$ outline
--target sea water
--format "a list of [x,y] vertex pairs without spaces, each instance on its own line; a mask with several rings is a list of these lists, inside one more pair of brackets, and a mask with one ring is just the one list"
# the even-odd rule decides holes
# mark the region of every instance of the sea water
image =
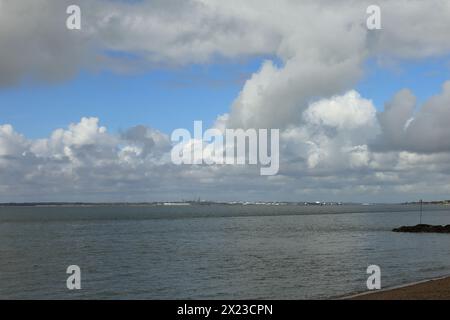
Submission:
[[[259,205],[218,205],[167,206],[0,207],[0,298],[7,299],[301,299],[319,299],[332,298],[366,290],[367,270],[368,265],[378,265],[381,269],[382,288],[450,274],[450,234],[405,234],[391,232],[393,228],[403,225],[413,225],[419,222],[418,206],[409,205],[372,205],[314,206],[292,205],[275,206]],[[431,224],[450,224],[450,206],[424,206],[423,222]],[[66,268],[71,265],[78,265],[81,271],[81,290],[68,290],[66,286]]]

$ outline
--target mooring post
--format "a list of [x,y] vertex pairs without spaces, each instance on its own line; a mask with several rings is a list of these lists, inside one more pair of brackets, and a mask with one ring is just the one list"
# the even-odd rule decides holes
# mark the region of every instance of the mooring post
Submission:
[[422,220],[423,206],[423,200],[420,200],[420,224],[422,224]]

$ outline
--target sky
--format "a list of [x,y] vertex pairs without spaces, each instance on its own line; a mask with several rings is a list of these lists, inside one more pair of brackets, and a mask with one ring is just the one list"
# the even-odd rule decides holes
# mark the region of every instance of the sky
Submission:
[[[382,30],[368,30],[366,25],[368,1],[257,1],[174,0],[136,1],[16,1],[0,0],[0,201],[172,201],[196,199],[223,201],[325,201],[396,202],[450,198],[450,169],[450,41],[450,5],[447,1],[433,0],[433,7],[418,0],[380,1]],[[201,120],[207,128],[280,129],[280,172],[275,176],[261,177],[258,168],[250,166],[176,166],[170,160],[171,132],[179,127],[192,131],[194,120]],[[66,7],[76,3],[81,9],[81,30],[68,30]]]

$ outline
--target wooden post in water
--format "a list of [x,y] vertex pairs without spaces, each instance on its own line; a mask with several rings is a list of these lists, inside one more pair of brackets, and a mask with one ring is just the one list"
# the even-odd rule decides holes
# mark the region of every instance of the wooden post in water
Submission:
[[423,200],[420,200],[420,224],[422,224],[422,220],[423,206]]

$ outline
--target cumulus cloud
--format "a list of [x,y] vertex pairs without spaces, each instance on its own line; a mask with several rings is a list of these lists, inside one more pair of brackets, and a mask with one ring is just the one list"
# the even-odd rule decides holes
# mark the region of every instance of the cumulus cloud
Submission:
[[1,49],[0,68],[0,87],[14,85],[21,81],[30,80],[38,82],[43,81],[48,81],[52,82],[64,80],[76,74],[80,68],[89,65],[95,65],[97,48],[95,40],[91,38],[91,32],[78,33],[70,32],[65,28],[66,12],[69,1],[60,1],[56,2],[44,0],[32,1],[18,1],[0,0],[0,45]]
[[303,116],[306,122],[319,126],[322,125],[327,127],[334,128],[341,130],[353,130],[359,128],[375,127],[376,110],[371,101],[364,99],[355,91],[351,91],[342,96],[337,96],[330,99],[321,100],[310,105],[308,109],[305,111]]
[[27,149],[28,143],[24,137],[15,132],[11,125],[6,124],[0,126],[0,154],[2,157],[9,156],[14,156],[22,153]]
[[[168,0],[140,1],[64,0],[56,2],[49,0],[19,1],[0,0],[0,45],[2,49],[2,58],[0,62],[1,79],[3,84],[10,84],[30,77],[38,79],[63,79],[73,75],[82,68],[106,68],[118,71],[139,67],[169,66],[211,62],[218,57],[229,59],[259,55],[274,56],[282,63],[276,79],[286,82],[295,82],[298,87],[306,86],[300,94],[316,94],[314,75],[328,69],[322,76],[329,72],[341,77],[342,86],[349,86],[358,74],[360,61],[365,55],[404,57],[425,57],[445,54],[450,48],[447,32],[449,28],[450,5],[446,1],[432,0],[425,6],[421,0],[380,1],[384,28],[382,32],[368,32],[365,26],[366,8],[372,2],[351,0],[329,1],[306,0],[302,1],[283,0],[275,2],[268,0],[225,1],[215,0]],[[82,31],[70,31],[65,28],[66,7],[74,3],[82,8]],[[331,87],[342,88],[331,75],[321,83]],[[293,84],[285,92],[292,92]],[[299,72],[306,73],[301,79]],[[124,54],[110,55],[115,52]]]
[[[18,1],[0,0],[0,88],[27,81],[63,81],[83,70],[107,69],[115,72],[148,71],[156,67],[174,67],[259,56],[267,58],[256,72],[249,77],[227,113],[217,117],[216,128],[281,128],[280,174],[275,177],[259,177],[257,168],[245,166],[175,166],[170,161],[170,142],[168,136],[151,128],[138,126],[117,134],[111,133],[95,118],[83,118],[79,122],[54,131],[48,138],[35,140],[23,136],[8,124],[0,125],[0,199],[47,200],[146,200],[191,198],[206,194],[212,199],[266,199],[269,193],[274,199],[293,200],[323,197],[332,200],[379,197],[387,200],[391,195],[413,195],[421,190],[437,197],[449,191],[448,176],[450,159],[449,126],[450,83],[445,83],[441,93],[418,107],[413,93],[407,90],[399,91],[379,114],[369,97],[362,97],[352,89],[363,74],[363,65],[367,58],[374,58],[381,63],[399,59],[419,59],[446,55],[450,50],[450,3],[438,0],[424,2],[419,0],[379,1],[382,11],[382,31],[368,31],[365,25],[366,9],[371,1],[341,0],[337,1],[311,0],[300,1],[240,0],[89,1],[49,0]],[[65,28],[66,6],[77,3],[82,8],[82,31],[70,31]]]
[[391,101],[387,103],[383,112],[379,114],[379,120],[383,131],[380,142],[395,148],[401,146],[402,142],[405,138],[408,127],[413,119],[413,115],[416,107],[416,99],[410,91],[405,89],[397,93]]
[[447,35],[450,24],[450,4],[439,0],[432,0],[433,5],[424,5],[420,0],[380,1],[384,29],[379,32],[369,32],[366,27],[366,9],[371,1],[291,1],[249,0],[245,1],[187,0],[123,2],[119,1],[75,1],[82,9],[82,31],[70,31],[65,28],[65,8],[74,1],[62,0],[57,4],[49,0],[23,1],[10,1],[2,0],[0,15],[0,45],[2,52],[0,63],[0,84],[12,84],[25,79],[55,80],[72,76],[84,68],[91,69],[103,68],[115,71],[143,70],[165,66],[182,66],[187,64],[212,62],[218,57],[231,60],[262,55],[271,57],[247,81],[232,106],[224,126],[233,127],[285,128],[298,122],[311,101],[345,92],[353,87],[362,74],[362,63],[370,56],[385,59],[418,58],[442,55],[449,51],[450,45]]
[[[214,200],[267,200],[267,194],[274,200],[300,201],[317,199],[370,201],[374,197],[385,200],[413,199],[421,193],[428,193],[430,197],[446,193],[450,171],[450,152],[424,154],[412,151],[376,150],[370,145],[383,135],[383,116],[377,114],[372,102],[355,91],[350,91],[345,94],[312,102],[302,113],[301,122],[282,130],[280,139],[280,173],[273,177],[261,177],[256,166],[205,165],[183,166],[174,165],[171,160],[171,143],[168,136],[154,129],[142,126],[133,127],[119,134],[109,133],[105,127],[101,126],[98,118],[82,118],[79,123],[70,124],[66,129],[57,129],[48,138],[35,140],[29,139],[15,131],[11,125],[0,125],[0,199],[63,201],[146,201],[191,199],[201,197]],[[434,107],[441,99],[433,97],[427,105]],[[395,98],[407,93],[403,90]],[[392,111],[393,103],[386,112]]]
[[[67,129],[57,129],[46,139],[31,140],[19,134],[9,125],[0,126],[0,185],[3,197],[13,197],[20,194],[29,196],[38,195],[52,198],[54,192],[57,198],[71,198],[80,194],[87,195],[94,192],[97,196],[110,192],[115,195],[121,190],[129,192],[135,188],[142,187],[140,196],[153,187],[161,179],[155,177],[161,173],[152,171],[158,168],[162,168],[168,163],[168,159],[162,160],[164,153],[171,147],[167,136],[153,129],[140,127],[132,128],[122,135],[110,134],[105,127],[100,126],[98,118],[82,118],[79,123],[70,124]],[[139,180],[143,184],[136,184]]]
[[284,155],[289,154],[288,159],[304,159],[304,165],[299,163],[293,168],[291,174],[297,171],[306,169],[312,174],[329,174],[334,172],[368,166],[370,153],[366,144],[377,135],[378,129],[376,118],[376,110],[371,101],[364,99],[356,91],[351,91],[343,95],[320,100],[311,104],[303,113],[301,125],[292,126],[283,131]]
[[450,128],[448,124],[450,117],[450,80],[443,84],[442,92],[428,100],[416,111],[416,99],[410,91],[404,90],[400,92],[387,104],[385,109],[379,116],[382,134],[374,144],[375,149],[387,150],[408,151],[420,153],[431,153],[450,152]]

